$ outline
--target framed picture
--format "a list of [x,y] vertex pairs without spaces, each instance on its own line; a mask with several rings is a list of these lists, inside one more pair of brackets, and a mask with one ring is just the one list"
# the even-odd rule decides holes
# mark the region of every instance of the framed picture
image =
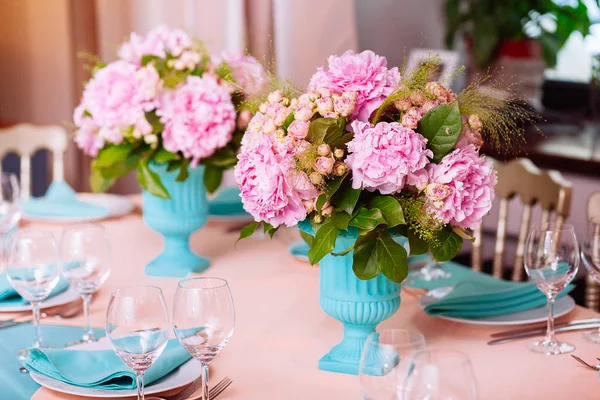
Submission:
[[410,51],[408,58],[406,67],[408,71],[415,69],[434,56],[439,56],[440,60],[440,67],[430,78],[430,80],[439,80],[450,86],[454,78],[454,74],[460,65],[460,58],[459,53],[455,51],[434,49],[416,48]]

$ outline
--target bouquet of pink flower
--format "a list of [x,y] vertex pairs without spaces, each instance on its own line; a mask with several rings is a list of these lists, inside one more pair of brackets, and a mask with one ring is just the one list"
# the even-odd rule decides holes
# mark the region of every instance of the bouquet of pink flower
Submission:
[[143,188],[154,195],[165,198],[169,196],[158,175],[148,167],[149,163],[168,163],[168,171],[179,170],[177,181],[185,180],[188,174],[188,167],[204,164],[206,168],[204,179],[208,191],[212,192],[219,186],[224,169],[233,167],[237,161],[236,157],[243,132],[252,116],[243,101],[248,94],[262,90],[267,81],[266,71],[253,57],[229,53],[216,57],[205,52],[201,45],[181,30],[160,26],[144,36],[132,33],[128,41],[121,45],[116,62],[95,65],[92,79],[87,83],[80,103],[74,111],[75,142],[87,154],[95,158],[92,164],[91,187],[96,191],[104,191],[118,178],[137,168],[139,181]]
[[[274,91],[249,123],[234,172],[245,209],[256,221],[242,230],[240,237],[248,237],[262,222],[265,231],[272,235],[280,225],[292,226],[300,225],[302,236],[310,246],[309,259],[313,265],[328,254],[343,255],[353,250],[353,269],[359,279],[369,279],[381,274],[399,284],[407,275],[407,250],[393,239],[398,235],[408,238],[411,255],[430,252],[437,261],[448,261],[458,253],[469,230],[477,227],[492,205],[496,175],[491,163],[478,153],[485,135],[494,142],[518,130],[517,120],[521,117],[509,103],[486,94],[475,85],[457,95],[441,83],[427,79],[438,65],[434,58],[415,70],[400,74],[397,68],[388,68],[386,59],[368,50],[358,54],[351,52],[329,57],[327,69],[321,67],[311,80],[308,91],[296,98],[288,98],[280,91]],[[332,253],[339,234],[356,238],[354,245],[342,252]]]

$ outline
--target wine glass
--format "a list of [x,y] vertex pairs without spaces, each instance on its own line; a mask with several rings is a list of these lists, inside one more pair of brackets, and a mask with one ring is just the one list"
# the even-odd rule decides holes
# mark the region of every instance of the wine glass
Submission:
[[408,375],[405,380],[404,387],[400,400],[475,400],[477,396],[477,385],[469,357],[463,353],[452,349],[435,348],[417,352],[413,355]]
[[124,362],[130,368],[135,372],[136,378],[138,400],[144,400],[144,373],[162,353],[167,344],[169,325],[168,315],[165,300],[161,289],[154,286],[131,286],[112,291],[108,306],[106,321],[106,332],[115,352]]
[[210,362],[219,354],[234,332],[235,316],[233,301],[227,281],[219,278],[190,278],[179,282],[174,300],[173,311],[173,326],[175,334],[181,344],[202,366],[202,391],[204,400],[209,400],[208,381],[208,370]]
[[[581,250],[581,257],[586,268],[589,274],[596,282],[600,283],[600,214],[589,217],[587,231]],[[588,340],[595,343],[600,343],[600,328],[599,330],[584,333],[583,336]]]
[[447,279],[451,278],[452,274],[449,272],[442,269],[441,267],[443,264],[436,261],[431,254],[432,253],[427,253],[427,258],[423,262],[424,265],[416,271],[412,271],[409,276],[411,280],[430,281],[436,280]]
[[385,329],[370,334],[367,339],[361,357],[359,372],[359,377],[364,399],[369,400],[395,400],[401,397],[404,381],[407,375],[411,357],[415,353],[426,348],[425,339],[422,334],[402,329]]
[[575,348],[572,344],[557,341],[554,331],[554,305],[556,297],[571,281],[577,273],[579,262],[579,248],[573,225],[563,224],[546,224],[531,227],[525,246],[525,269],[531,281],[535,283],[539,290],[545,294],[548,300],[548,321],[546,337],[542,340],[532,343],[528,346],[531,351],[551,355],[562,354],[572,352]]
[[16,231],[10,234],[7,239],[5,268],[8,280],[22,298],[31,303],[33,311],[33,321],[35,336],[33,347],[42,347],[42,340],[39,323],[40,317],[40,303],[47,298],[59,282],[61,270],[60,266],[58,248],[53,235],[49,232],[31,228]]
[[18,179],[16,175],[12,173],[2,172],[0,175],[0,236],[4,235],[15,227],[20,219],[21,213],[17,204],[20,194],[20,187]]
[[89,343],[95,340],[90,318],[90,308],[92,296],[106,280],[110,274],[111,252],[108,236],[103,226],[96,224],[82,224],[71,226],[64,229],[60,244],[60,251],[63,275],[74,289],[80,294],[83,302],[86,325],[82,339],[76,343]]

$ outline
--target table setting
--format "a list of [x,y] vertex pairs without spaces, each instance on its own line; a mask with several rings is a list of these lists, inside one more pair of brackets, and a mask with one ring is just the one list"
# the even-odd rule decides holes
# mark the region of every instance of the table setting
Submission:
[[[574,304],[572,282],[581,264],[600,282],[600,221],[592,218],[580,246],[574,227],[566,223],[531,223],[524,251],[525,282],[505,281],[452,261],[492,207],[497,174],[480,149],[484,141],[500,144],[518,139],[519,125],[536,117],[471,85],[459,94],[431,78],[440,61],[434,56],[412,71],[388,67],[386,59],[370,51],[333,55],[316,71],[305,92],[270,74],[251,55],[210,54],[184,31],[161,26],[144,35],[134,33],[119,47],[117,61],[97,65],[74,114],[76,145],[92,158],[90,183],[95,193],[76,193],[64,180],[53,181],[43,198],[20,199],[18,177],[2,172],[0,302],[0,381],[7,399],[48,400],[114,398],[158,400],[267,399],[458,400],[596,398],[599,386],[600,313]],[[103,193],[117,180],[135,170],[143,194],[126,196]]]

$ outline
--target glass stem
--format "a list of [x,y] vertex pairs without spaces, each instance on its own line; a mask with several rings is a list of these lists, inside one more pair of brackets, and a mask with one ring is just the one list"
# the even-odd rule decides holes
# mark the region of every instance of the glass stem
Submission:
[[32,307],[33,311],[33,323],[35,335],[34,342],[34,347],[39,348],[42,346],[42,339],[40,325],[40,302],[31,302]]
[[83,336],[83,342],[89,342],[94,340],[94,333],[91,324],[91,318],[90,311],[92,294],[82,294],[83,307],[86,320],[86,325]]
[[137,399],[140,400],[144,400],[144,372],[142,371],[136,371],[136,377],[137,395]]
[[548,303],[547,301],[548,307],[548,311],[547,332],[545,342],[547,343],[556,342],[554,327],[554,312],[555,296],[552,292],[547,295]]
[[202,379],[202,388],[203,400],[210,400],[209,395],[209,364],[207,363],[202,363],[202,369],[201,373]]

